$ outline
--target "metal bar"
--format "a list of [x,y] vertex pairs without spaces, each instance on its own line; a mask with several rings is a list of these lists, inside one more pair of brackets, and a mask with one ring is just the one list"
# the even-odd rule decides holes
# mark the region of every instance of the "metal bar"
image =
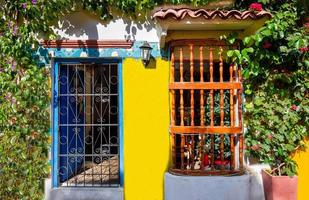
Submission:
[[71,97],[69,96],[77,97],[75,96],[79,97],[92,96],[100,96],[98,97],[107,96],[118,96],[118,94],[59,94],[59,97],[65,96],[63,97]]
[[[101,125],[108,126],[117,126],[120,124],[105,124],[101,123],[103,124],[77,124],[77,127],[82,126],[103,126]],[[75,126],[75,124],[59,124],[59,126]]]
[[[66,73],[70,85],[68,85],[66,94],[61,94],[61,97],[67,98],[67,112],[66,123],[58,121],[58,127],[64,127],[67,131],[66,136],[67,151],[65,154],[60,152],[57,154],[67,160],[66,165],[69,170],[69,162],[74,162],[73,164],[75,167],[72,175],[67,180],[63,181],[62,186],[70,187],[71,186],[96,186],[99,184],[101,187],[119,185],[111,183],[111,178],[118,174],[112,173],[111,166],[117,167],[119,172],[119,163],[116,165],[112,165],[111,160],[112,157],[118,157],[118,152],[112,153],[112,147],[118,147],[118,145],[110,143],[111,133],[111,127],[118,127],[118,123],[112,123],[111,118],[111,105],[108,105],[107,113],[104,114],[103,105],[111,103],[111,99],[114,97],[118,99],[118,94],[111,94],[111,89],[112,65],[106,65],[100,66],[105,69],[108,68],[108,73],[101,73],[99,74],[101,82],[99,91],[95,91],[95,68],[99,65],[75,64],[74,65],[66,66]],[[99,171],[95,170],[91,167],[91,172],[86,174],[85,168],[87,160],[89,157],[94,165],[98,167]],[[87,152],[86,141],[88,127],[92,128],[89,136],[92,136],[92,142],[90,146],[91,150],[91,153]],[[101,135],[97,135],[98,131],[93,128],[96,127],[102,129],[106,127],[108,131],[105,136],[107,141],[103,141],[103,131]],[[91,74],[90,79],[91,85],[91,94],[87,94],[88,78],[87,70],[90,68]],[[108,147],[107,160],[106,159],[107,164],[103,164],[102,156],[104,155],[102,148]],[[99,111],[95,109],[95,97],[101,98],[98,102],[100,105]],[[91,113],[88,114],[87,98],[90,97],[91,103]],[[75,108],[69,109],[70,98],[74,98],[74,102]],[[75,132],[70,140],[69,131],[73,127]],[[95,112],[98,112],[98,117],[100,117],[99,123],[95,124],[96,115]],[[75,120],[70,124],[70,111],[75,115],[71,117]],[[103,80],[105,80],[106,87],[108,87],[108,91],[104,91],[103,84]],[[103,118],[108,115],[108,121],[104,125]],[[74,73],[70,82],[70,72],[71,68]],[[109,101],[105,102],[102,101],[103,97],[107,97]],[[73,144],[74,151],[69,147],[69,143]],[[91,115],[91,121],[89,124],[87,116]],[[106,175],[109,178],[103,181],[102,177]],[[103,167],[105,167],[109,173],[104,173]],[[96,154],[95,147],[99,150]],[[90,175],[91,179],[87,181]],[[59,104],[64,105],[60,101]],[[100,163],[100,166],[96,165]]]

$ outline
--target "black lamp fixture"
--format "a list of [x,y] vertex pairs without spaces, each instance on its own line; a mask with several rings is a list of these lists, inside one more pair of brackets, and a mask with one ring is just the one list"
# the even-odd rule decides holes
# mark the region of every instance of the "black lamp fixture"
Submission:
[[146,66],[147,66],[150,60],[150,59],[152,48],[146,40],[139,48],[141,49],[141,53],[142,61],[145,67]]

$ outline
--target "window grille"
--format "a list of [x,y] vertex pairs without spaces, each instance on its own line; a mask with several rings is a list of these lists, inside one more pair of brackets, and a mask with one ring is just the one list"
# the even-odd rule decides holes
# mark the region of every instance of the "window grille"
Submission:
[[64,64],[59,66],[59,100],[58,104],[59,108],[59,119],[58,124],[59,128],[58,145],[59,153],[58,158],[59,164],[58,169],[58,182],[60,186],[119,186],[118,131],[118,83],[117,64]]
[[171,102],[171,118],[170,129],[171,145],[172,165],[170,171],[171,173],[183,175],[226,175],[239,174],[243,173],[243,142],[242,119],[242,94],[241,69],[231,63],[225,62],[223,57],[228,49],[237,48],[237,46],[227,46],[222,41],[208,40],[202,40],[194,41],[182,40],[180,41],[172,41],[170,45],[171,51],[171,61],[170,82],[169,86]]

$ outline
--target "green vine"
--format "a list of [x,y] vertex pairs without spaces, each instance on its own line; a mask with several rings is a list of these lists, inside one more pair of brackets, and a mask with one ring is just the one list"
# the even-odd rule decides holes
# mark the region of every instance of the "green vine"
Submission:
[[[50,78],[49,69],[40,67],[38,59],[35,55],[38,47],[37,39],[41,34],[50,39],[55,36],[50,25],[62,16],[70,12],[82,9],[97,13],[104,20],[111,19],[115,10],[135,18],[160,4],[190,4],[196,6],[204,5],[213,0],[104,0],[100,1],[92,0],[59,0],[55,1],[39,0],[13,0],[0,2],[0,145],[0,199],[43,199],[43,180],[49,173],[48,160],[48,149],[50,145],[49,129],[50,125]],[[304,29],[299,27],[304,23],[304,18],[300,19],[308,8],[306,1],[298,1],[302,6],[298,6],[292,0],[280,7],[282,1],[266,0],[260,0],[266,9],[274,10],[274,18],[267,25],[256,34],[244,40],[245,50],[228,53],[237,63],[246,65],[244,73],[247,102],[246,122],[248,127],[247,142],[248,152],[275,167],[280,163],[286,163],[281,172],[288,174],[296,174],[295,163],[289,157],[296,147],[302,147],[304,138],[308,131],[308,50],[308,38]],[[236,9],[247,9],[252,1],[236,0]],[[263,43],[271,42],[271,47],[263,49]]]
[[264,163],[270,164],[273,174],[278,175],[287,175],[291,176],[297,174],[297,167],[296,163],[292,158],[293,153],[297,150],[305,147],[304,139],[308,136],[309,114],[309,95],[308,91],[309,85],[309,66],[308,47],[309,43],[308,28],[303,23],[301,16],[305,16],[305,10],[298,9],[296,0],[288,3],[282,4],[271,20],[254,35],[244,38],[242,50],[232,50],[227,53],[232,60],[243,67],[244,88],[246,97],[245,116],[245,121],[247,129],[246,137],[247,153],[257,158]]

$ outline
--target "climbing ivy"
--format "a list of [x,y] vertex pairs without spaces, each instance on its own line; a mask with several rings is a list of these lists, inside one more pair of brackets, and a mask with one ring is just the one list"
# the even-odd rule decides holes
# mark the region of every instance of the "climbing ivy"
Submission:
[[[245,114],[245,125],[247,129],[246,136],[246,147],[248,155],[254,156],[264,163],[270,164],[273,174],[278,175],[293,175],[297,174],[297,166],[292,157],[296,150],[299,150],[305,147],[304,139],[308,136],[309,114],[309,95],[308,91],[309,85],[309,48],[308,23],[304,24],[308,11],[305,4],[300,8],[301,2],[297,1],[290,1],[280,5],[278,11],[273,11],[273,18],[254,35],[244,38],[241,50],[232,50],[227,53],[232,60],[243,67],[244,92],[246,97]],[[259,8],[259,6],[253,5],[253,9]],[[228,40],[233,41],[232,37]]]
[[[39,61],[35,53],[38,47],[38,38],[44,37],[51,39],[56,37],[50,25],[62,16],[70,12],[82,9],[94,12],[104,20],[111,19],[114,12],[123,13],[131,17],[137,17],[161,4],[190,4],[194,6],[205,5],[213,0],[85,0],[78,1],[71,0],[14,0],[0,2],[0,160],[0,199],[43,199],[43,180],[48,174],[48,148],[50,144],[49,128],[50,124],[50,75],[47,67],[39,67]],[[229,53],[236,63],[245,65],[244,75],[247,99],[247,108],[246,121],[249,132],[247,142],[250,153],[258,157],[264,162],[270,162],[274,167],[274,159],[280,158],[278,160],[293,168],[285,167],[287,173],[295,173],[295,162],[286,159],[295,146],[284,146],[280,147],[274,143],[283,144],[291,139],[302,148],[302,140],[307,130],[308,116],[308,68],[307,51],[308,42],[303,28],[299,29],[301,21],[300,16],[306,6],[299,10],[295,10],[296,5],[293,0],[281,7],[281,1],[267,0],[260,0],[264,7],[273,11],[281,9],[269,23],[261,31],[245,40],[245,51]],[[270,131],[274,132],[274,136],[269,147],[262,146],[264,135]],[[248,9],[250,1],[236,0],[236,9]],[[267,160],[265,155],[269,154],[267,148],[273,149],[270,154],[285,155]],[[262,45],[267,41],[271,43],[270,47],[264,49]],[[262,138],[252,135],[258,130]],[[263,153],[253,151],[258,147]],[[269,113],[264,112],[263,105]],[[282,123],[282,118],[287,124]],[[270,98],[273,94],[274,98]]]

